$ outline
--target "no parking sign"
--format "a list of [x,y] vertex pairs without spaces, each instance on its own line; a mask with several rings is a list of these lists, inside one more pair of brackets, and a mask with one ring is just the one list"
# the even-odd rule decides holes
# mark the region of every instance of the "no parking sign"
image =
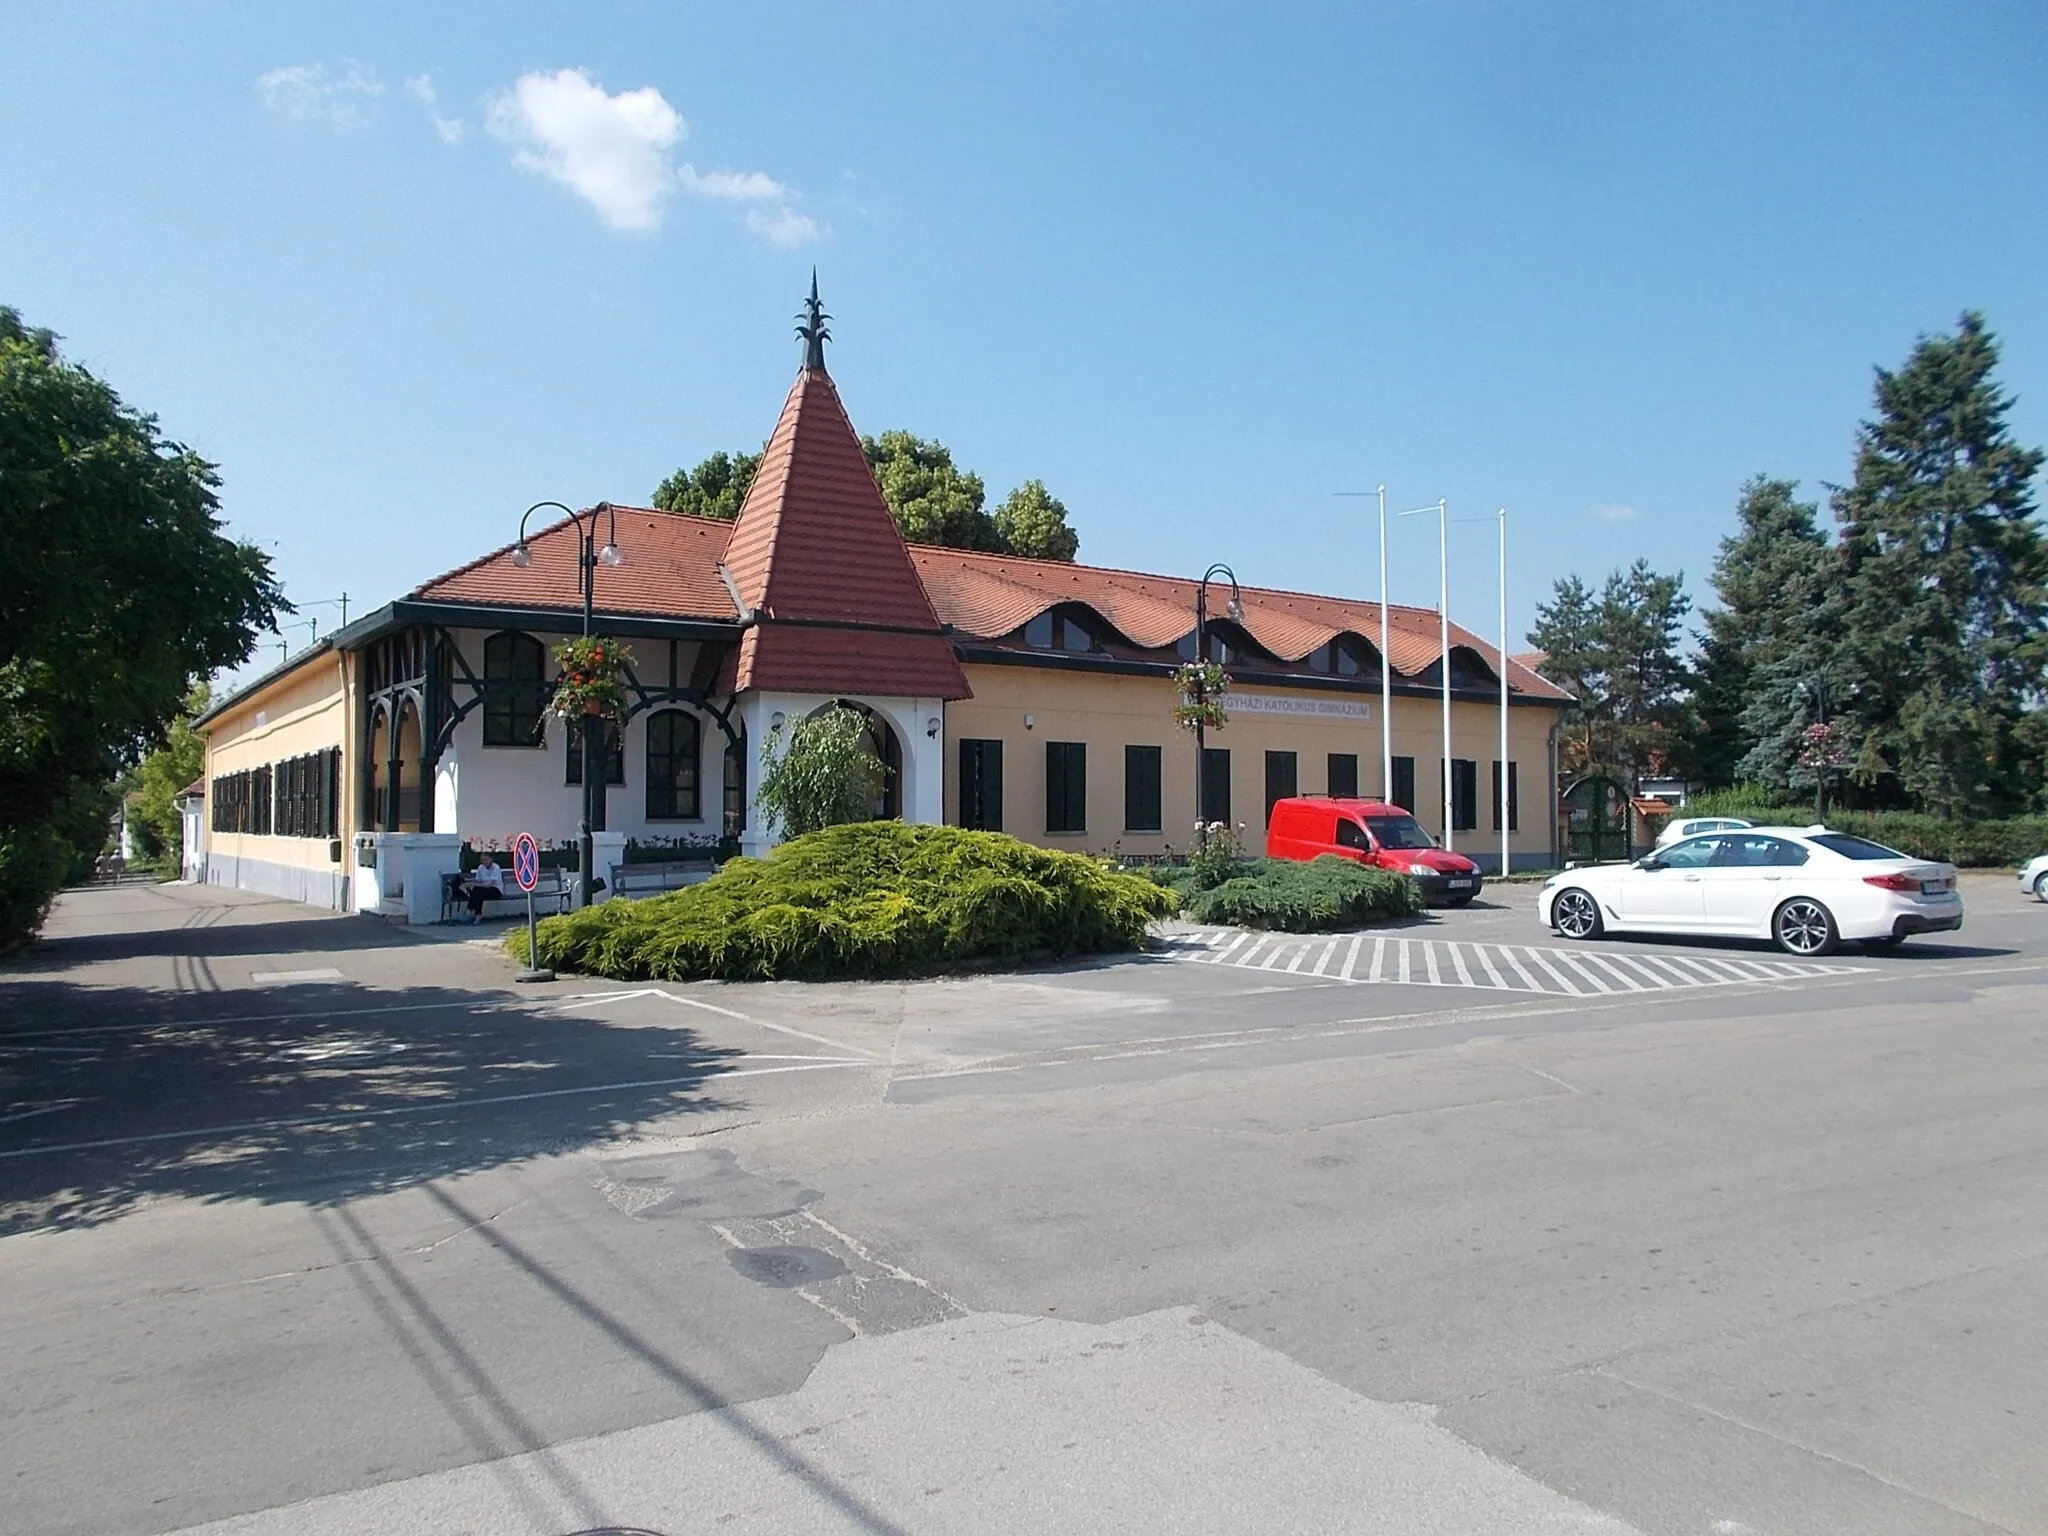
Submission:
[[552,981],[555,973],[539,965],[533,894],[539,880],[539,851],[535,840],[529,833],[521,833],[514,841],[512,853],[512,869],[515,882],[527,897],[527,968],[519,973],[516,979],[522,982]]

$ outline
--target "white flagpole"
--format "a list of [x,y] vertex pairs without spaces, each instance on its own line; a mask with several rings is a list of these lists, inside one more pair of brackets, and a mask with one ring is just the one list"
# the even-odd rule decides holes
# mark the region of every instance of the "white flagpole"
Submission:
[[1389,654],[1389,621],[1386,500],[1384,484],[1378,487],[1380,575],[1380,624],[1382,731],[1382,775],[1380,787],[1382,801],[1390,801],[1392,789],[1391,774],[1391,672]]
[[1500,708],[1500,762],[1499,815],[1501,834],[1501,874],[1504,879],[1510,872],[1510,799],[1508,645],[1507,574],[1507,513],[1503,506],[1499,512],[1500,582],[1499,634],[1500,638],[1499,667]]
[[1448,628],[1447,500],[1440,499],[1438,506],[1440,530],[1440,647],[1442,718],[1443,837],[1446,850],[1454,848],[1451,769],[1451,688],[1449,659]]

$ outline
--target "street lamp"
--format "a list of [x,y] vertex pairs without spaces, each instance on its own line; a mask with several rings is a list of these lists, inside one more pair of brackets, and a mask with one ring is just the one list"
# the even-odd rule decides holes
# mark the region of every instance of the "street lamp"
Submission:
[[[518,537],[510,558],[515,568],[528,569],[533,561],[526,539],[527,524],[533,513],[546,507],[560,510],[575,525],[578,535],[578,559],[582,604],[582,636],[589,639],[593,631],[594,577],[597,566],[618,566],[624,562],[616,543],[616,511],[607,503],[578,512],[559,502],[541,501],[528,508],[522,516]],[[599,758],[601,732],[597,717],[584,714],[577,723],[581,733],[582,801],[579,829],[579,882],[582,906],[590,906],[595,893],[593,823],[598,820],[604,786]],[[595,545],[600,510],[608,515],[607,536],[603,547]]]
[[[1229,566],[1216,562],[1205,572],[1198,584],[1195,608],[1195,662],[1198,669],[1208,661],[1206,638],[1207,615],[1206,594],[1209,583],[1220,575],[1230,582],[1231,594],[1226,610],[1228,618],[1242,625],[1244,613],[1239,584]],[[1206,845],[1206,818],[1202,795],[1205,758],[1205,725],[1198,711],[1195,726],[1196,749],[1195,760],[1195,802],[1197,813],[1197,847]],[[1206,691],[1198,680],[1197,706],[1206,703]]]

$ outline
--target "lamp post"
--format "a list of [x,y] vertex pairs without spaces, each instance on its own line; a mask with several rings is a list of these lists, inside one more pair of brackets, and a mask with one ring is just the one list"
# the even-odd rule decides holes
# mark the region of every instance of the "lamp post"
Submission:
[[[1243,608],[1239,585],[1229,566],[1216,562],[1205,572],[1198,584],[1195,608],[1195,662],[1198,668],[1207,663],[1206,627],[1207,623],[1206,593],[1209,583],[1219,575],[1230,582],[1231,594],[1226,611],[1232,622],[1243,623]],[[1198,712],[1195,727],[1195,805],[1197,813],[1197,847],[1206,846],[1206,819],[1202,795],[1205,763],[1205,724]],[[1195,700],[1198,706],[1207,702],[1204,688]]]
[[[527,523],[533,513],[546,507],[562,511],[577,528],[579,573],[582,604],[582,636],[587,639],[593,632],[595,570],[599,565],[618,566],[624,562],[616,543],[616,513],[607,502],[579,513],[558,501],[539,501],[522,514],[518,538],[510,558],[513,566],[524,569],[531,565],[531,553],[526,541]],[[579,830],[579,871],[580,905],[589,906],[595,894],[593,825],[599,816],[605,767],[600,765],[601,731],[596,716],[586,715],[579,719],[582,772],[582,797]],[[606,542],[601,548],[595,544],[600,509],[610,517]]]

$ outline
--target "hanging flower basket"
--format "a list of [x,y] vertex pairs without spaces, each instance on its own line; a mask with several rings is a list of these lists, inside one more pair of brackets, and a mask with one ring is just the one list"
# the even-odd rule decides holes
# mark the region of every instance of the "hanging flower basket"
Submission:
[[1230,676],[1216,662],[1197,662],[1183,665],[1174,672],[1173,683],[1181,698],[1172,711],[1175,723],[1182,728],[1193,730],[1197,728],[1216,729],[1225,725],[1227,718],[1222,701],[1231,684]]
[[624,644],[611,637],[596,636],[565,641],[552,650],[558,671],[549,705],[552,712],[565,719],[583,716],[594,716],[623,721],[627,708],[626,692],[620,676],[633,659]]

